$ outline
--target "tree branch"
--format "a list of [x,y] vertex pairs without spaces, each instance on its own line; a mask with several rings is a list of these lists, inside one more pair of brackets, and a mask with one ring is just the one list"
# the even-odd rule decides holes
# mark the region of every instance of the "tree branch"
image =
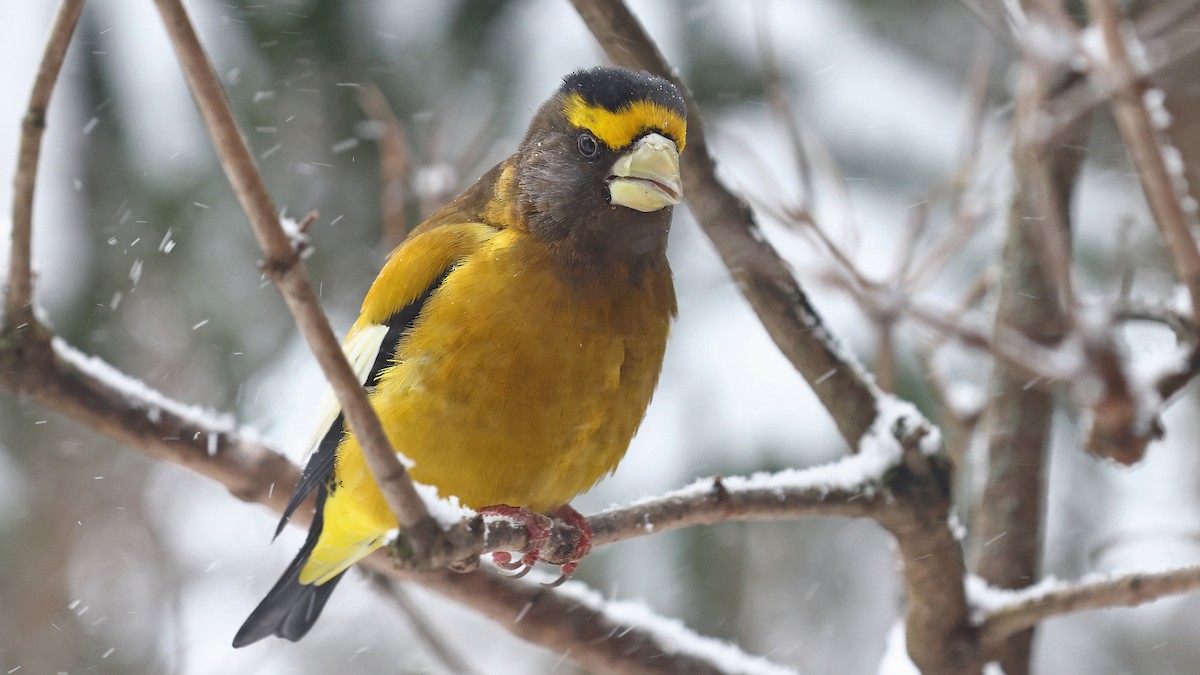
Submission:
[[[1059,286],[1070,282],[1070,199],[1084,154],[1077,148],[1084,146],[1090,127],[1090,115],[1077,121],[1061,144],[1045,148],[1033,138],[1041,110],[1055,90],[1069,83],[1054,65],[1029,52],[1024,55],[1017,93],[1013,151],[1015,185],[1010,203],[996,328],[1015,332],[1039,346],[1054,350],[1071,329],[1070,296]],[[994,586],[1013,588],[1026,587],[1039,577],[1042,552],[1046,453],[1050,443],[1054,409],[1053,391],[1027,386],[1029,374],[997,360],[987,389],[992,394],[983,417],[987,449],[984,487],[972,521],[972,554],[974,572]],[[1016,635],[995,655],[1007,675],[1023,675],[1029,672],[1033,630]],[[1060,256],[1038,255],[1052,239]],[[1038,8],[1030,7],[1029,16],[1039,17]]]
[[373,476],[403,531],[409,547],[419,557],[432,546],[440,531],[391,446],[359,380],[350,368],[314,293],[298,250],[280,225],[275,208],[235,122],[223,90],[180,0],[155,0],[224,170],[249,220],[255,235],[266,256],[264,270],[275,282],[337,396],[349,425],[357,437]]
[[83,0],[62,0],[46,43],[22,125],[17,166],[14,182],[14,196],[12,214],[11,255],[4,317],[0,324],[14,325],[32,322],[32,216],[42,137],[45,130],[49,102],[75,28],[83,8]]
[[[1067,585],[1051,583],[1048,590],[1040,587],[1020,592],[1004,593],[1005,601],[997,606],[992,599],[980,626],[980,633],[985,649],[992,651],[1010,636],[1052,617],[1074,612],[1123,606],[1131,607],[1155,601],[1165,596],[1200,590],[1200,564],[1182,568],[1152,573],[1140,573],[1083,581]],[[993,593],[999,589],[988,589]]]
[[[557,589],[548,589],[537,579],[514,580],[489,569],[483,569],[468,575],[442,571],[421,574],[414,578],[424,585],[483,614],[520,637],[571,657],[587,669],[633,675],[787,675],[795,672],[761,658],[747,655],[731,644],[693,634],[675,620],[659,617],[639,603],[605,600],[596,592],[577,582],[570,582]],[[384,557],[375,554],[366,561],[384,574],[398,578],[402,576]]]
[[615,64],[642,69],[671,79],[686,97],[689,114],[688,150],[682,154],[682,168],[689,206],[775,342],[806,379],[854,449],[869,437],[872,442],[895,443],[903,439],[904,463],[897,475],[903,488],[896,490],[898,504],[880,514],[880,520],[897,538],[904,560],[904,576],[908,597],[907,636],[910,655],[927,675],[976,672],[982,667],[969,623],[962,580],[965,571],[961,548],[949,529],[950,499],[948,469],[939,449],[927,455],[921,447],[929,441],[930,426],[914,410],[912,418],[896,414],[894,401],[885,402],[877,387],[828,331],[782,259],[766,241],[748,204],[734,195],[715,177],[715,162],[705,141],[705,127],[693,97],[621,0],[572,0],[573,5]]
[[771,474],[759,474],[751,477],[705,478],[679,490],[593,515],[589,519],[593,532],[593,545],[598,546],[628,539],[687,527],[733,521],[759,521],[792,519],[805,515],[871,517],[878,514],[879,509],[891,504],[884,474],[898,465],[899,458],[882,456],[876,453],[865,453],[845,458],[835,463],[802,470],[787,470]]
[[[26,341],[0,343],[0,390],[29,399],[157,460],[181,466],[222,484],[241,500],[260,503],[279,513],[284,507],[300,472],[285,457],[263,445],[242,438],[231,423],[213,416],[199,415],[95,359],[74,351],[37,324],[19,333]],[[693,654],[676,648],[663,634],[609,615],[603,603],[579,601],[579,590],[566,596],[535,583],[518,584],[489,570],[465,574],[443,571],[420,573],[400,568],[383,550],[365,561],[371,568],[391,578],[419,583],[489,616],[519,636],[550,649],[561,651],[585,664],[621,672],[656,673],[722,673],[722,662],[709,653]],[[462,550],[453,548],[456,533],[474,532],[477,551],[528,549],[528,532],[504,519],[488,520],[486,528],[454,527],[431,552],[438,565],[462,558]],[[554,549],[567,559],[579,533],[556,521],[553,535]],[[297,509],[290,522],[301,527],[311,524],[312,508]],[[762,672],[781,672],[769,663],[741,655]],[[605,542],[622,539],[610,526]],[[525,604],[537,609],[514,619]],[[846,489],[847,498],[856,499],[854,490]],[[741,654],[727,644],[723,650]]]
[[1148,203],[1168,249],[1178,279],[1187,288],[1192,307],[1192,320],[1200,324],[1200,252],[1189,228],[1195,224],[1195,218],[1183,209],[1182,200],[1188,196],[1182,160],[1177,157],[1169,161],[1160,128],[1170,122],[1164,109],[1151,112],[1147,98],[1153,91],[1131,59],[1128,40],[1138,39],[1112,0],[1087,0],[1094,27],[1103,36],[1103,54],[1090,54],[1095,76],[1118,83],[1111,98],[1111,107],[1124,143],[1141,182]]
[[707,143],[704,123],[695,99],[621,0],[570,0],[614,64],[653,72],[674,82],[685,97],[688,107],[688,147],[681,155],[681,169],[688,205],[721,257],[736,283],[779,348],[809,383],[853,451],[876,418],[878,389],[853,357],[828,330],[782,258],[767,241],[749,205],[729,190],[716,176],[716,164]]

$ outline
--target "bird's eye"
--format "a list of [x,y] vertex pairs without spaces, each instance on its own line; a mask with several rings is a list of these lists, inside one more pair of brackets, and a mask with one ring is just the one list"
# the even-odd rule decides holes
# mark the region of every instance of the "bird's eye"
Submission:
[[581,154],[588,158],[595,158],[599,153],[599,145],[596,139],[589,133],[582,133],[578,138],[578,147]]

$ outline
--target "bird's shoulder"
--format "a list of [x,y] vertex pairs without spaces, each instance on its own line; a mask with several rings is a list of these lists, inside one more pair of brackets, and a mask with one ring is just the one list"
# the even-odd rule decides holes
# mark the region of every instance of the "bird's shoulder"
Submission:
[[384,323],[394,314],[424,296],[443,276],[463,259],[480,250],[489,240],[500,232],[503,226],[487,215],[495,198],[495,187],[509,162],[503,162],[488,172],[458,197],[431,215],[413,230],[389,256],[364,299],[359,319],[350,335],[362,328]]

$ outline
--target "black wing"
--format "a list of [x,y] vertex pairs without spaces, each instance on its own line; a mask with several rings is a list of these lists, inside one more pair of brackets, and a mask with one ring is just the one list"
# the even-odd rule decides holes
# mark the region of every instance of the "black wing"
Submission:
[[[276,538],[287,524],[295,510],[316,487],[330,482],[333,474],[337,448],[345,432],[344,415],[339,414],[317,446],[304,470],[284,511],[275,533]],[[454,268],[450,268],[434,281],[417,300],[392,315],[385,324],[388,328],[369,372],[364,380],[364,387],[375,387],[384,369],[392,363],[399,341],[410,328],[427,300]]]
[[[316,489],[315,513],[308,535],[303,546],[281,577],[240,628],[233,641],[234,648],[248,645],[273,634],[296,642],[309,631],[344,572],[323,584],[300,584],[299,575],[319,539],[323,526],[323,507],[327,498],[337,487],[334,477],[336,451],[345,433],[344,415],[339,414],[321,440],[309,460],[285,509],[274,536],[280,533],[296,509]],[[376,385],[382,373],[392,362],[400,339],[411,327],[427,301],[450,273],[453,267],[442,274],[419,298],[391,316],[386,323],[388,330],[363,385],[369,387]]]

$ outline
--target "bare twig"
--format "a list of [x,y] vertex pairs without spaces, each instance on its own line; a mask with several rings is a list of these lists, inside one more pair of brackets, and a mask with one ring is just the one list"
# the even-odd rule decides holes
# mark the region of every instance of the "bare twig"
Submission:
[[1013,603],[990,611],[980,626],[980,635],[985,648],[991,651],[1012,635],[1052,617],[1085,610],[1138,605],[1154,601],[1166,596],[1189,592],[1200,589],[1200,565],[1161,572],[1129,574],[1113,578],[1082,582],[1035,593],[1026,592],[1014,594],[1017,598]]
[[73,33],[83,8],[83,0],[63,0],[58,10],[47,41],[23,121],[14,186],[10,263],[4,323],[11,326],[30,322],[32,315],[32,219],[34,190],[40,157],[41,141],[46,125],[48,105]]
[[1127,150],[1136,169],[1149,205],[1168,249],[1178,279],[1188,289],[1194,320],[1200,323],[1200,252],[1189,229],[1196,222],[1183,208],[1182,201],[1186,196],[1186,186],[1176,184],[1184,168],[1170,166],[1164,151],[1164,139],[1148,106],[1147,97],[1151,90],[1141,72],[1131,59],[1128,39],[1137,40],[1130,25],[1125,22],[1118,7],[1110,0],[1088,0],[1089,12],[1104,41],[1104,54],[1093,56],[1094,79],[1115,80],[1117,84],[1111,99],[1113,113]]
[[766,239],[751,208],[742,199],[732,194],[715,175],[715,162],[706,143],[706,131],[694,99],[626,6],[616,0],[571,0],[574,6],[613,62],[623,66],[647,70],[672,80],[687,99],[689,115],[687,149],[681,154],[682,174],[688,205],[717,250],[740,289],[779,348],[807,380],[822,403],[830,410],[842,435],[853,450],[875,420],[878,390],[840,343],[833,338],[784,261]]
[[1172,308],[1161,305],[1127,300],[1117,307],[1113,315],[1114,321],[1129,322],[1148,322],[1161,324],[1169,329],[1174,333],[1177,340],[1183,342],[1195,342],[1199,336],[1197,326],[1186,316]]
[[1169,0],[1161,2],[1144,3],[1140,14],[1132,17],[1135,21],[1137,28],[1137,33],[1152,38],[1159,37],[1174,31],[1182,24],[1200,13],[1200,1],[1194,0]]
[[292,243],[280,225],[275,208],[235,122],[226,97],[180,0],[155,0],[221,162],[266,256],[265,271],[275,282],[337,396],[350,427],[357,437],[373,476],[404,532],[408,545],[419,555],[429,549],[439,530],[392,448],[360,382],[351,369],[314,294],[303,263],[295,253]]
[[[1121,73],[1110,72],[1107,77],[1098,81],[1094,78],[1083,79],[1066,88],[1049,101],[1036,140],[1047,144],[1057,142],[1062,133],[1097,106],[1137,79],[1148,77],[1180,62],[1200,49],[1200,35],[1194,32],[1178,30],[1162,31],[1161,36],[1147,42],[1145,51],[1151,60],[1143,65],[1142,71]],[[1153,36],[1155,30],[1163,30],[1147,16],[1149,26],[1137,26],[1136,34]]]
[[769,17],[769,6],[763,1],[753,4],[756,16],[755,27],[761,67],[766,87],[768,102],[779,124],[786,132],[801,191],[798,208],[808,211],[816,211],[814,182],[798,113],[795,109],[787,92],[776,54]]
[[442,633],[429,620],[425,615],[426,610],[418,605],[399,581],[379,575],[372,575],[371,580],[374,586],[397,606],[430,651],[445,668],[449,672],[455,675],[471,675],[475,672],[467,663],[458,650],[448,643]]
[[373,83],[358,88],[357,95],[359,105],[367,116],[378,126],[377,142],[380,149],[381,201],[383,240],[386,249],[391,250],[403,240],[407,233],[406,214],[407,194],[412,162],[405,130],[381,91]]

